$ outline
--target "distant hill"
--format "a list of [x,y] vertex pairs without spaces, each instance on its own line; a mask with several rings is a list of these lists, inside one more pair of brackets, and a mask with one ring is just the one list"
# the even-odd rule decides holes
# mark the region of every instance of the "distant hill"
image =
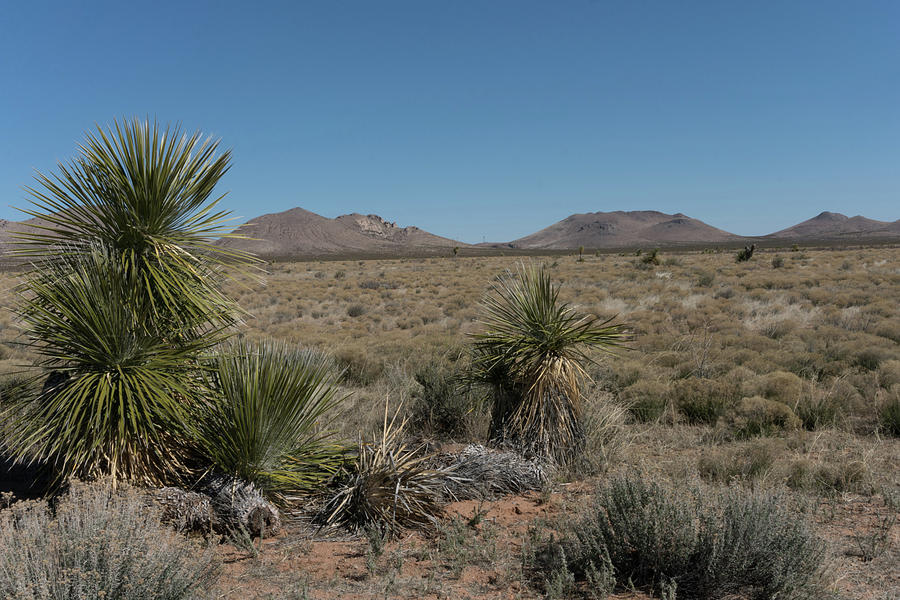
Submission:
[[654,211],[616,211],[575,214],[531,235],[509,242],[508,247],[527,249],[572,249],[581,246],[588,248],[606,248],[687,243],[707,243],[739,241],[744,238],[716,228],[680,213],[670,214]]
[[869,219],[861,216],[848,217],[843,214],[825,211],[815,217],[783,230],[764,236],[769,238],[790,239],[833,239],[863,237],[900,237],[900,220],[892,222],[886,222]]
[[434,235],[414,226],[401,227],[376,215],[347,214],[331,219],[298,207],[283,212],[264,215],[253,219],[236,230],[235,234],[253,239],[223,239],[220,243],[226,246],[252,252],[264,257],[289,257],[341,255],[355,254],[362,255],[372,254],[400,255],[442,250],[467,244]]
[[32,218],[25,221],[9,221],[0,219],[0,262],[19,262],[24,259],[18,258],[14,258],[10,255],[17,241],[13,237],[13,233],[27,232],[32,224],[45,225],[48,223],[42,219]]
[[[716,228],[681,213],[669,214],[656,211],[616,211],[574,214],[540,231],[507,243],[488,243],[475,245],[483,248],[535,250],[571,250],[583,246],[589,249],[670,246],[697,244],[796,241],[900,241],[900,221],[886,222],[869,219],[861,216],[849,217],[840,213],[824,212],[811,219],[766,236],[744,237]],[[376,215],[349,214],[330,219],[298,207],[282,212],[259,216],[238,228],[236,233],[249,239],[226,238],[216,242],[225,246],[249,251],[265,258],[287,258],[446,255],[452,247],[473,248],[468,244],[435,235],[414,226],[401,227]],[[40,223],[38,218],[20,222],[0,220],[0,262],[13,262],[10,252],[14,244],[11,233],[25,229],[31,224]]]

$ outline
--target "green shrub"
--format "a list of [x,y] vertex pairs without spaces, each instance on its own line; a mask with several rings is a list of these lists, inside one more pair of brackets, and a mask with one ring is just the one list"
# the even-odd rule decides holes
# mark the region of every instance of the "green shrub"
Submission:
[[700,378],[690,378],[677,381],[673,384],[671,395],[674,403],[677,408],[685,417],[690,424],[715,424],[727,407],[739,397],[739,389],[733,382]]
[[670,594],[676,589],[679,598],[706,599],[737,597],[759,600],[775,598],[792,599],[809,599],[821,597],[820,577],[823,569],[824,545],[811,531],[805,522],[785,507],[783,496],[769,493],[748,494],[740,490],[672,489],[638,478],[623,477],[614,480],[598,491],[595,507],[583,517],[562,525],[559,540],[552,538],[536,547],[535,566],[562,582],[569,573],[570,583],[585,582],[601,573],[616,580],[619,586],[635,585]]
[[800,425],[800,421],[789,406],[777,401],[767,399],[760,396],[753,396],[741,400],[728,415],[729,426],[740,436],[745,437],[764,435],[769,435],[788,430],[797,429]]
[[653,250],[644,255],[640,258],[640,262],[644,265],[650,266],[651,265],[660,265],[660,260],[658,256],[659,248],[654,248]]
[[366,312],[366,308],[361,304],[353,304],[348,307],[347,311],[347,315],[352,318],[355,318],[364,315]]
[[784,260],[783,258],[779,256],[775,256],[771,261],[772,267],[776,269],[781,268],[784,266]]
[[0,597],[15,600],[95,600],[99,598],[126,600],[158,599],[173,600],[194,598],[216,580],[218,566],[214,548],[203,546],[161,525],[157,511],[148,508],[143,497],[132,491],[112,492],[104,483],[91,486],[75,483],[52,512],[46,501],[20,502],[0,512]]
[[620,395],[620,399],[637,421],[645,423],[659,420],[665,412],[668,402],[669,388],[665,384],[655,381],[639,381],[624,389]]
[[450,439],[463,440],[473,436],[479,428],[478,421],[487,419],[475,397],[470,391],[462,373],[454,366],[441,362],[431,362],[417,371],[414,378],[421,388],[414,393],[409,415],[411,427],[416,431],[442,439]]
[[736,257],[735,255],[736,262],[744,262],[749,261],[752,257],[755,250],[755,244],[751,244],[750,246],[747,246],[737,252]]

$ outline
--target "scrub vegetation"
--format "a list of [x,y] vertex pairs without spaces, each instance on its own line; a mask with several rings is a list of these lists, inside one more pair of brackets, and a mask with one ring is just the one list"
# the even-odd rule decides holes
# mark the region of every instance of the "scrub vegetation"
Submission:
[[[751,260],[736,260],[732,250],[676,251],[601,253],[521,259],[498,256],[261,263],[211,244],[228,215],[217,211],[212,191],[230,161],[214,142],[136,121],[90,135],[78,158],[53,177],[38,176],[34,211],[50,223],[26,240],[34,269],[0,273],[3,312],[0,324],[0,484],[31,500],[0,500],[0,596],[12,598],[335,598],[339,597],[842,598],[892,599],[897,593],[900,426],[900,248],[756,248]],[[191,530],[189,510],[238,513],[237,498],[255,499],[248,517]],[[533,482],[520,488],[490,465],[517,465]],[[260,506],[279,518],[280,533],[261,527]],[[159,496],[181,500],[160,506]]]

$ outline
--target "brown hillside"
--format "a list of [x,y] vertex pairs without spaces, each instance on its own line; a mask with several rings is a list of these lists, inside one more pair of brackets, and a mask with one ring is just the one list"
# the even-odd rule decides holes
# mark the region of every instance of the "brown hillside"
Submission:
[[511,246],[518,248],[570,249],[582,246],[589,248],[603,248],[676,243],[709,243],[741,240],[741,237],[713,227],[680,213],[672,215],[654,211],[616,211],[576,214],[533,234],[511,242]]
[[298,207],[284,212],[264,215],[253,219],[236,230],[236,234],[252,239],[227,239],[222,241],[223,245],[253,252],[261,256],[295,257],[358,254],[402,254],[415,250],[446,248],[466,245],[456,241],[431,234],[417,227],[400,227],[375,215],[348,214],[331,219]]
[[863,237],[891,237],[900,236],[900,220],[892,222],[886,222],[869,219],[861,216],[848,217],[842,214],[825,211],[815,217],[783,230],[770,234],[765,237],[778,238],[819,239]]

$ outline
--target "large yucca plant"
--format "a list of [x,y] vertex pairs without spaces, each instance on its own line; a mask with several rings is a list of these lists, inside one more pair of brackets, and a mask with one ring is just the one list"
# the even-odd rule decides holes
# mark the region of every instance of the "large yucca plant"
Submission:
[[223,340],[240,315],[236,305],[219,288],[224,264],[250,265],[251,256],[214,245],[214,238],[227,233],[225,212],[214,209],[220,199],[210,199],[215,185],[228,168],[230,153],[217,154],[217,142],[135,119],[87,136],[78,156],[53,176],[37,174],[39,189],[30,189],[33,208],[24,212],[40,219],[31,228],[18,234],[18,253],[35,262],[20,288],[20,309],[28,337],[48,376],[39,395],[2,410],[0,423],[10,449],[19,459],[49,461],[62,477],[73,475],[159,482],[183,471],[181,447],[190,435],[186,413],[199,389],[195,370],[204,351]]
[[593,349],[609,352],[626,340],[623,325],[577,313],[571,306],[559,300],[559,289],[551,283],[550,274],[541,266],[522,264],[515,274],[510,272],[493,284],[492,292],[483,301],[483,331],[474,335],[475,377],[491,385],[493,405],[490,435],[494,442],[511,445],[527,453],[552,458],[559,462],[567,462],[583,443],[584,436],[581,423],[582,385],[587,376],[583,365],[591,360],[589,352]]
[[315,491],[339,469],[343,459],[343,448],[335,442],[329,424],[343,398],[336,387],[340,374],[326,357],[313,351],[294,348],[283,343],[272,341],[259,344],[242,343],[226,348],[214,359],[211,370],[213,395],[210,400],[202,405],[197,415],[200,445],[204,453],[217,469],[232,476],[254,483],[260,489],[279,500],[288,500],[293,496]]

